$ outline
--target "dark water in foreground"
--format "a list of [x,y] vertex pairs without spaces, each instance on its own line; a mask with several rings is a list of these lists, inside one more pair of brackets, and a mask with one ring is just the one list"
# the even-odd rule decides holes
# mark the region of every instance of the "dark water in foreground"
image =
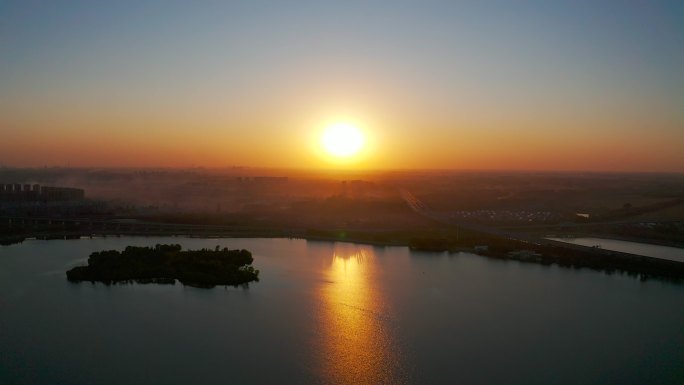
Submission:
[[[0,249],[0,384],[493,384],[684,384],[684,285],[653,281],[643,282],[619,275],[486,259],[475,255],[412,253],[406,248],[387,248],[281,239],[110,238],[61,241],[29,241]],[[184,286],[72,284],[65,280],[64,270],[83,262],[91,251],[157,243],[180,243],[186,248],[213,247],[246,248],[252,251],[263,280],[246,288],[195,289]]]

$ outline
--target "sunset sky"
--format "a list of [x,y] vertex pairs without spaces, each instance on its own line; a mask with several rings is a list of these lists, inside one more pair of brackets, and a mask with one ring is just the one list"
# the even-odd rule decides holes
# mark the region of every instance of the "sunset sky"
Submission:
[[[335,167],[390,168],[506,169],[642,171],[684,171],[684,1],[255,1],[0,1],[0,166],[245,166],[315,168]],[[367,140],[359,156],[346,162],[336,162],[321,152],[319,138],[324,127],[337,122],[351,122],[362,129]]]

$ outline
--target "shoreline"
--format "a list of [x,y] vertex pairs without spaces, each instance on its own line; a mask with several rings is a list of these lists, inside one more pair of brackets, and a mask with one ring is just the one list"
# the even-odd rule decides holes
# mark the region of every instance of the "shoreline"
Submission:
[[534,245],[502,239],[490,238],[490,246],[484,251],[471,247],[455,245],[415,245],[408,239],[374,240],[365,239],[366,233],[362,237],[347,234],[333,235],[291,233],[271,230],[253,231],[246,232],[223,232],[204,235],[190,234],[186,232],[165,232],[161,233],[133,231],[81,232],[71,232],[58,235],[53,233],[49,236],[40,233],[12,234],[15,239],[21,238],[20,243],[27,239],[45,240],[120,237],[175,237],[209,239],[256,238],[300,239],[315,242],[342,242],[379,247],[407,247],[413,252],[453,253],[464,252],[479,255],[483,257],[500,260],[507,260],[546,265],[555,265],[568,268],[587,268],[609,274],[622,272],[644,281],[648,279],[660,279],[678,282],[684,281],[684,262],[603,249],[557,241],[550,243]]
[[[334,242],[343,242],[373,246],[388,247],[411,247],[410,240],[406,239],[380,240],[373,240],[362,237],[346,234],[342,236],[328,235],[317,235],[267,230],[257,231],[253,230],[248,232],[238,231],[227,231],[206,235],[199,235],[181,231],[177,232],[116,231],[81,232],[81,231],[45,234],[41,232],[29,232],[22,234],[0,235],[0,246],[6,246],[21,242],[26,239],[49,240],[78,239],[83,238],[132,236],[137,237],[180,237],[204,239],[251,238],[278,238],[301,239],[309,241]],[[542,239],[555,238],[559,239],[592,238],[630,242],[684,249],[684,244],[662,240],[607,234],[594,234],[584,233],[578,234],[560,233],[538,235]],[[412,248],[416,250],[454,252],[461,251],[473,251],[473,248],[463,247],[448,247],[438,250]]]

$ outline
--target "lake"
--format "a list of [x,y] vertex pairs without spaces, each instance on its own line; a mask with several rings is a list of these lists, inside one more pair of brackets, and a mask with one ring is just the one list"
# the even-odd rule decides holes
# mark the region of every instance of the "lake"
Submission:
[[[413,252],[403,247],[377,247],[351,244],[282,239],[214,239],[125,237],[46,241],[28,240],[22,244],[0,247],[0,384],[489,384],[682,384],[684,373],[684,285],[652,280],[642,282],[624,275],[490,259],[467,253],[456,254]],[[92,251],[175,242],[186,248],[246,248],[254,253],[254,266],[261,270],[261,281],[244,288],[199,289],[177,285],[112,285],[67,282],[64,271],[85,261]]]

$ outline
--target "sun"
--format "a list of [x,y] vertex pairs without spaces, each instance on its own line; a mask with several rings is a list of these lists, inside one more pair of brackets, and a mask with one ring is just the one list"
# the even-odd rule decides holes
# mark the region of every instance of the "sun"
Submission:
[[321,137],[321,143],[326,152],[330,155],[339,158],[348,158],[359,153],[364,145],[364,137],[362,131],[355,125],[348,123],[336,123],[327,127],[324,131]]

